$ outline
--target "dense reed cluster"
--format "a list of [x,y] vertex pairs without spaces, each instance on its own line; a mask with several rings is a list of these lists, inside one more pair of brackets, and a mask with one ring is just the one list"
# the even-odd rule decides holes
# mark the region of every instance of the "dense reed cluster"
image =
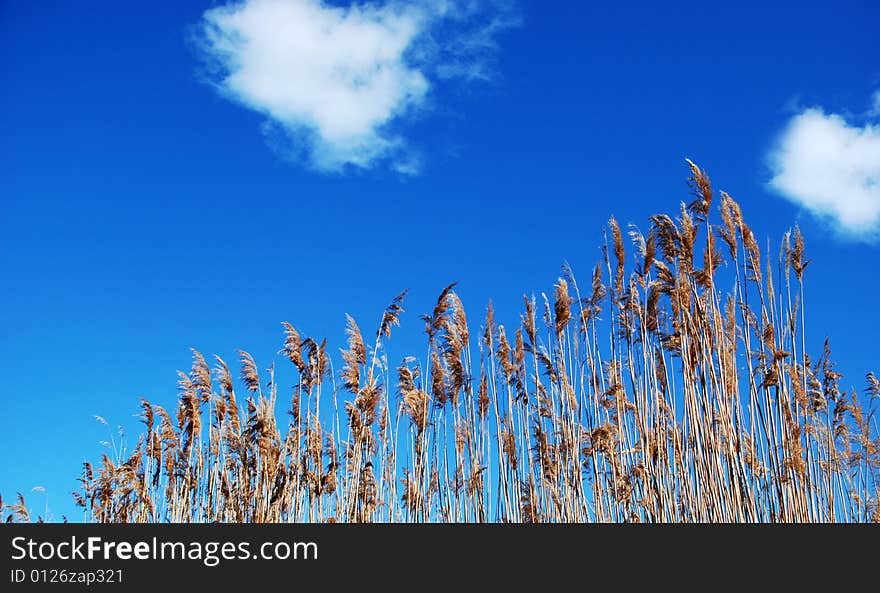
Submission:
[[[804,298],[807,261],[800,231],[785,234],[777,256],[762,252],[736,201],[722,191],[717,200],[706,173],[689,161],[693,200],[675,216],[653,215],[647,234],[608,222],[604,254],[583,293],[567,265],[551,296],[527,297],[515,329],[496,321],[491,303],[479,331],[473,333],[453,284],[444,289],[424,321],[428,351],[423,361],[409,356],[395,366],[386,361],[384,345],[400,322],[406,292],[393,299],[368,342],[350,316],[340,372],[333,374],[326,340],[301,336],[294,326],[285,322],[282,352],[298,377],[291,393],[280,394],[272,369],[262,378],[250,353],[239,352],[239,382],[227,362],[216,356],[213,363],[194,350],[191,372],[180,374],[176,411],[142,400],[143,433],[132,453],[85,467],[76,499],[88,520],[102,522],[836,522],[880,521],[880,444],[875,407],[880,396],[880,379],[869,373],[864,393],[842,390],[827,341],[822,352],[806,353]],[[288,411],[285,424],[275,413]]]

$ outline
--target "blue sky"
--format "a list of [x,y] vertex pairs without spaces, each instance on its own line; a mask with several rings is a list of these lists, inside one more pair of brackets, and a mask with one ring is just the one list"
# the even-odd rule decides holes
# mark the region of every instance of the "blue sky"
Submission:
[[[646,226],[648,215],[674,211],[687,196],[685,157],[691,157],[740,203],[762,245],[800,223],[813,262],[808,272],[808,335],[817,349],[828,334],[846,386],[862,388],[866,371],[880,369],[878,325],[862,316],[876,308],[880,174],[880,46],[876,31],[880,10],[876,2],[793,3],[615,3],[473,2],[380,4],[346,11],[347,3],[253,1],[231,8],[216,2],[123,3],[9,0],[0,4],[0,271],[2,287],[0,358],[0,494],[26,493],[35,513],[44,509],[44,495],[29,489],[45,486],[52,514],[79,517],[70,497],[82,460],[99,458],[108,431],[92,418],[96,413],[127,428],[134,445],[138,397],[172,406],[176,396],[176,370],[189,368],[189,347],[234,360],[236,347],[251,351],[264,369],[282,342],[281,320],[342,348],[346,311],[369,333],[394,294],[410,287],[403,324],[392,340],[392,356],[423,352],[417,315],[427,312],[440,290],[453,280],[475,326],[491,298],[501,320],[513,324],[523,294],[550,291],[564,260],[583,278],[600,255],[603,226],[609,216]],[[358,80],[339,86],[328,73],[350,72]],[[288,44],[288,25],[304,43]]]

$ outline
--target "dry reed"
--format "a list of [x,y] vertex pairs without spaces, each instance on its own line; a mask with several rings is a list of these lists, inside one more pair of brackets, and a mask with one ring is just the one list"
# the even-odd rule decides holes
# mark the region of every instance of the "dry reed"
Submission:
[[[653,215],[647,235],[632,226],[626,233],[613,218],[609,221],[604,260],[593,270],[588,294],[582,294],[567,265],[550,298],[526,298],[518,327],[512,331],[496,321],[491,303],[475,344],[455,284],[445,288],[424,320],[428,354],[423,362],[409,356],[393,369],[380,353],[403,312],[405,292],[395,297],[383,315],[369,348],[356,321],[348,316],[347,343],[338,377],[332,376],[327,342],[301,336],[294,326],[285,322],[282,352],[299,377],[290,395],[286,427],[277,422],[278,391],[272,368],[266,382],[250,354],[239,352],[243,392],[237,392],[229,366],[217,356],[213,370],[196,350],[190,373],[179,373],[180,396],[175,414],[142,400],[144,432],[130,456],[85,465],[76,499],[90,522],[855,522],[880,520],[880,444],[875,413],[880,381],[870,373],[865,394],[843,391],[827,343],[817,356],[806,353],[804,298],[807,261],[801,231],[785,234],[778,259],[762,252],[737,203],[723,191],[717,201],[720,222],[713,215],[715,195],[707,174],[688,160],[693,201],[675,216]],[[23,500],[5,507],[11,520],[30,520]]]

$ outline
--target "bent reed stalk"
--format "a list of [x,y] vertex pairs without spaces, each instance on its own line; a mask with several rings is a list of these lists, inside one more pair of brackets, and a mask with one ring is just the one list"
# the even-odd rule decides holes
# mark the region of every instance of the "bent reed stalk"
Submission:
[[[299,377],[291,393],[285,396],[288,422],[282,427],[275,416],[279,395],[272,368],[264,382],[251,355],[240,350],[240,383],[224,360],[215,356],[214,368],[195,350],[190,373],[179,373],[180,397],[175,411],[141,400],[143,432],[131,456],[84,464],[81,491],[73,494],[91,522],[880,522],[880,444],[875,413],[880,381],[869,372],[864,395],[841,390],[827,340],[816,358],[806,353],[804,298],[807,261],[801,231],[785,233],[777,258],[762,252],[736,201],[721,191],[717,215],[710,216],[715,198],[707,173],[688,160],[693,198],[676,216],[652,216],[647,234],[609,220],[603,256],[583,294],[567,265],[549,297],[526,297],[517,327],[512,331],[496,321],[491,303],[478,335],[473,336],[454,284],[445,288],[425,321],[428,353],[423,361],[409,356],[392,368],[382,353],[403,312],[405,292],[397,296],[383,313],[371,348],[350,316],[340,372],[334,376],[326,341],[303,336],[287,322],[281,351]],[[12,520],[28,517],[24,502],[8,507]]]

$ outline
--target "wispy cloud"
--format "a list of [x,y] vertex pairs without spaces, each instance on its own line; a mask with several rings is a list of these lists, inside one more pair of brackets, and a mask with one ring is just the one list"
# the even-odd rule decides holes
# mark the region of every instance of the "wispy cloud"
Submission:
[[784,197],[804,207],[814,214],[831,222],[837,230],[849,237],[865,240],[876,240],[880,234],[880,120],[880,91],[874,94],[872,107],[861,120],[861,125],[839,114],[827,113],[816,107],[803,110],[792,118],[770,153],[769,159],[773,174],[768,186]]
[[873,117],[880,117],[880,90],[876,90],[873,96],[873,104],[871,109],[869,115]]
[[341,171],[347,166],[368,168],[385,161],[404,175],[418,172],[421,160],[402,133],[402,124],[424,110],[433,87],[440,80],[456,79],[461,83],[491,77],[499,32],[517,23],[509,4],[500,0],[428,0],[355,3],[341,8],[320,0],[245,0],[207,10],[200,25],[200,47],[211,65],[209,79],[221,94],[267,116],[266,130],[278,140],[277,133],[320,171]]

